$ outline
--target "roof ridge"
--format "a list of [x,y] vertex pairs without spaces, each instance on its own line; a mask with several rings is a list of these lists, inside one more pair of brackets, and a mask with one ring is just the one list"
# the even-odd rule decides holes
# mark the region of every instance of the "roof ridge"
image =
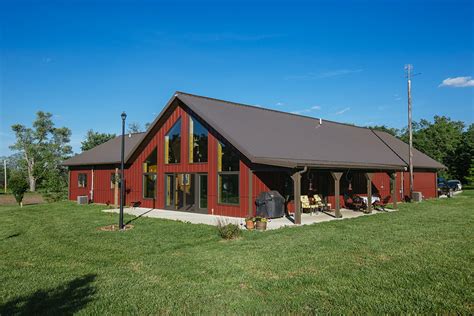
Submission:
[[[403,157],[402,157],[385,141],[376,133],[379,132],[372,129],[371,130],[376,137],[386,146],[403,162],[406,164],[408,164]],[[390,134],[383,131],[379,131],[386,133],[386,134],[391,136],[394,137],[394,136]]]
[[248,107],[265,111],[268,111],[282,114],[305,118],[312,120],[319,121],[320,119],[325,122],[347,126],[371,130],[371,128],[352,124],[348,123],[338,122],[321,118],[317,118],[305,115],[288,112],[252,105],[241,103],[225,100],[204,96],[189,93],[180,91],[176,91],[174,95],[178,96],[182,94],[194,97],[216,101],[227,103],[237,106]]

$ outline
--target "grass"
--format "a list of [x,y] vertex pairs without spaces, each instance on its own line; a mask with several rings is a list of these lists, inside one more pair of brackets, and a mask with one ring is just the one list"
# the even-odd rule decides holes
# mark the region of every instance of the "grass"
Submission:
[[146,218],[134,220],[135,229],[125,232],[102,232],[96,228],[117,222],[117,215],[100,212],[103,206],[80,206],[67,202],[20,207],[0,206],[0,314],[79,314],[238,313],[329,313],[336,314],[359,313],[453,313],[470,314],[474,313],[473,284],[474,259],[473,220],[474,191],[469,191],[450,199],[434,200],[416,204],[401,205],[399,212],[382,214],[262,233],[246,231],[239,240],[222,241],[213,227]]

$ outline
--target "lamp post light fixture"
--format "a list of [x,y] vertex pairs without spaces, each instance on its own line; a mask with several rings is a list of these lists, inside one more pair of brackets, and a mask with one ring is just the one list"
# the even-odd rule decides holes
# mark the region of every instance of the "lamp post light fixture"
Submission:
[[123,215],[124,199],[125,188],[124,175],[124,158],[125,136],[125,121],[127,116],[125,112],[122,112],[121,116],[122,122],[122,128],[121,149],[121,162],[120,183],[120,202],[119,223],[119,229],[122,230],[124,229]]

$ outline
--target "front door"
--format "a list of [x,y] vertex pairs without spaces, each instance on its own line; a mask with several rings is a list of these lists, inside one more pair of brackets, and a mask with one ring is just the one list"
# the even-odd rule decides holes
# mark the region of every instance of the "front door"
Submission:
[[180,211],[197,212],[207,213],[207,175],[203,174],[175,173],[177,174],[165,174],[165,206],[167,209]]

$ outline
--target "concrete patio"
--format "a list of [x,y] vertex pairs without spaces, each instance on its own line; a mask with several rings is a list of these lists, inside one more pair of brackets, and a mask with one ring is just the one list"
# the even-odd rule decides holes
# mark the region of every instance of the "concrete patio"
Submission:
[[[245,219],[242,218],[195,213],[156,209],[142,208],[139,207],[135,208],[124,208],[124,213],[138,217],[158,218],[186,222],[194,224],[202,224],[216,226],[220,222],[237,224],[243,229],[245,229]],[[311,215],[306,213],[302,214],[301,225],[308,225],[335,220],[341,220],[354,218],[364,216],[374,215],[380,213],[394,212],[392,210],[380,211],[374,210],[371,214],[367,214],[347,209],[341,209],[342,218],[336,218],[333,213],[329,212],[325,213],[319,212],[316,214]],[[293,222],[293,218],[281,217],[283,218],[269,219],[267,226],[268,230],[276,229],[284,227],[298,227]],[[118,213],[120,209],[107,209],[103,212]]]

